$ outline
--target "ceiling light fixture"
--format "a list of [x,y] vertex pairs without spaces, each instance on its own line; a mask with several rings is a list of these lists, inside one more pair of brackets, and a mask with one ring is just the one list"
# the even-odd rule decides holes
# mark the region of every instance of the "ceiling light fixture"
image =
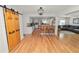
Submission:
[[39,15],[43,15],[44,11],[43,7],[41,7],[37,10]]

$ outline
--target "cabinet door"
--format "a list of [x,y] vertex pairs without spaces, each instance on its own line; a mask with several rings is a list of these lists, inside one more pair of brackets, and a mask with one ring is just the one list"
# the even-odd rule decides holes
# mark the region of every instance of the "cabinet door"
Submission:
[[5,8],[4,14],[5,12],[5,17],[6,27],[8,39],[8,44],[9,50],[10,52],[13,48],[13,42],[14,34],[12,34],[16,31],[13,30],[13,23],[12,16],[12,12],[10,10],[6,9]]

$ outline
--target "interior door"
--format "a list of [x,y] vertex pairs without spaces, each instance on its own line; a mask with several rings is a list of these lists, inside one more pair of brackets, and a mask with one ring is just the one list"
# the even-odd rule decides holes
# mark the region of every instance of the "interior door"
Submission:
[[16,46],[20,41],[20,35],[19,22],[19,17],[18,13],[15,12],[11,10],[7,9],[4,10],[5,16],[6,27],[7,33],[8,43],[9,51],[10,51],[16,47]]
[[15,17],[15,13],[16,12],[12,11],[12,15],[13,23],[13,30],[15,31],[13,41],[13,47],[15,48],[17,44],[17,40],[16,29],[16,24]]
[[5,16],[6,28],[7,32],[8,42],[9,51],[11,51],[13,48],[13,44],[14,34],[15,32],[13,28],[13,22],[12,15],[12,11],[8,9],[6,9],[4,10]]
[[18,42],[17,43],[21,42],[20,41],[20,32],[19,21],[19,15],[17,13],[15,16],[16,23],[16,27],[17,39]]

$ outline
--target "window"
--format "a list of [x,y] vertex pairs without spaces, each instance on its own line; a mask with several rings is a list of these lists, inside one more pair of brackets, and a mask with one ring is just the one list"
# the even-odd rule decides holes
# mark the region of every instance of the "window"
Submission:
[[59,23],[59,25],[65,25],[65,20],[60,20]]

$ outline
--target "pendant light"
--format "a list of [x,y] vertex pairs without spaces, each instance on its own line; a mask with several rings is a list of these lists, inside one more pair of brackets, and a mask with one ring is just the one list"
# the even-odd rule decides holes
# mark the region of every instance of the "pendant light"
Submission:
[[40,7],[38,10],[38,14],[41,15],[43,15],[44,11],[43,7]]

